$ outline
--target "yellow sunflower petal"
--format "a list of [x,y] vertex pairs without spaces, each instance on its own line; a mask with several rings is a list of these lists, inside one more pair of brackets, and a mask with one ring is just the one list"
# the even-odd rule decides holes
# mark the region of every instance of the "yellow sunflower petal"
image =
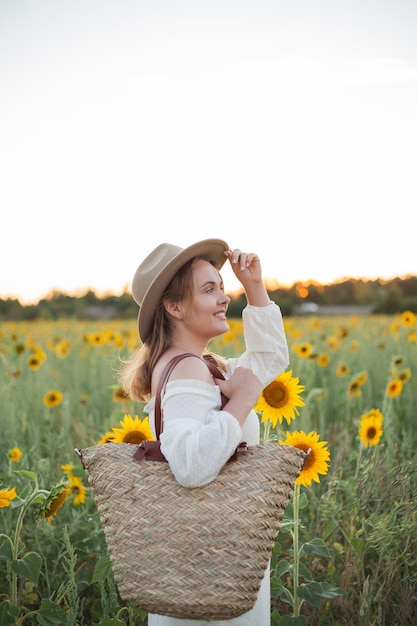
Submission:
[[359,438],[365,447],[377,445],[381,438],[383,433],[382,422],[383,424],[383,417],[381,412],[377,409],[372,409],[369,413],[362,415],[359,431]]
[[145,440],[152,440],[154,437],[150,426],[148,417],[141,420],[137,416],[133,419],[131,415],[126,414],[120,423],[122,428],[112,428],[113,436],[112,441],[116,443],[128,443],[139,444]]
[[318,483],[320,482],[319,475],[327,475],[330,459],[330,454],[327,445],[327,441],[319,441],[320,435],[313,431],[307,434],[303,431],[296,431],[292,433],[287,432],[285,440],[278,443],[294,446],[306,452],[310,451],[303,468],[299,476],[296,480],[296,485],[310,486],[313,480]]
[[304,402],[299,395],[306,388],[299,384],[299,378],[292,377],[292,370],[282,373],[264,389],[261,396],[258,400],[255,407],[255,411],[262,413],[262,421],[270,420],[274,428],[279,420],[281,424],[284,418],[288,424],[299,414],[297,407],[304,406]]

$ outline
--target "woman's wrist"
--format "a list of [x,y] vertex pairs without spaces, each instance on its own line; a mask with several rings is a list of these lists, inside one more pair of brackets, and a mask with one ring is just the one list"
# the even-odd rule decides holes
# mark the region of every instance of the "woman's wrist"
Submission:
[[245,286],[245,292],[248,304],[255,306],[261,307],[268,306],[271,302],[269,295],[262,281],[258,283],[255,283]]

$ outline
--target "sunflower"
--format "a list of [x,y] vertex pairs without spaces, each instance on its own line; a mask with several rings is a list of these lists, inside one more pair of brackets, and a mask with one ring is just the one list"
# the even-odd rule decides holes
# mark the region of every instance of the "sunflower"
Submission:
[[122,336],[118,333],[113,330],[108,329],[110,330],[105,331],[105,335],[107,342],[112,344],[113,345],[118,347],[122,347],[124,345],[124,341]]
[[330,356],[326,353],[322,353],[317,356],[317,365],[320,367],[325,367],[329,364],[330,360]]
[[10,506],[10,501],[17,497],[16,490],[15,486],[14,488],[8,489],[0,489],[0,508],[4,508]]
[[359,374],[351,381],[351,382],[348,389],[348,394],[351,396],[361,396],[361,388],[366,382],[368,378],[367,372],[363,372]]
[[86,489],[81,478],[73,474],[69,474],[69,489],[73,496],[73,505],[77,506],[85,503],[86,499]]
[[416,321],[416,316],[413,312],[409,311],[404,311],[401,315],[401,324],[405,327],[411,327],[415,325]]
[[408,383],[411,377],[411,368],[410,369],[409,367],[398,370],[394,368],[391,373],[392,377],[399,380],[404,384]]
[[404,359],[401,355],[397,355],[393,357],[391,361],[392,365],[392,367],[400,367],[404,365]]
[[348,391],[349,396],[361,396],[361,391],[360,386],[357,381],[358,380],[354,380],[349,384]]
[[75,466],[71,463],[69,463],[61,465],[61,468],[68,477],[71,474],[74,467]]
[[41,519],[47,519],[49,523],[50,523],[66,500],[70,492],[69,486],[66,480],[60,483],[51,489],[49,495],[41,505],[38,516]]
[[410,331],[407,336],[407,341],[410,342],[417,342],[417,333],[413,331]]
[[230,319],[228,320],[229,330],[220,337],[221,343],[224,345],[229,345],[235,343],[239,344],[241,339],[243,326],[241,320]]
[[263,390],[262,394],[255,405],[255,411],[262,412],[262,422],[269,419],[274,428],[279,420],[281,424],[284,418],[288,424],[300,413],[295,407],[304,406],[304,402],[298,394],[304,391],[305,387],[299,384],[299,378],[292,377],[292,369],[287,372],[283,372]]
[[98,445],[102,445],[107,443],[114,442],[114,435],[115,437],[113,430],[110,430],[105,433],[100,440],[99,439]]
[[55,347],[55,353],[57,357],[63,359],[67,357],[71,349],[70,344],[68,341],[63,339],[64,340],[59,341]]
[[347,375],[350,371],[350,368],[344,363],[339,363],[336,370],[336,374],[338,377],[342,377]]
[[366,382],[368,379],[368,375],[366,371],[364,371],[357,376],[357,382],[359,386],[363,386]]
[[295,344],[293,347],[294,352],[300,357],[303,358],[308,358],[312,355],[313,347],[310,343],[306,342],[305,342],[300,344]]
[[63,399],[63,395],[60,391],[54,390],[52,389],[45,394],[43,399],[44,403],[47,407],[53,407],[57,406],[61,404]]
[[402,391],[403,387],[403,383],[401,379],[397,378],[396,379],[392,379],[388,384],[385,390],[385,394],[390,398],[394,398],[400,395]]
[[13,462],[18,462],[21,458],[22,454],[21,450],[17,447],[13,447],[9,452],[9,460]]
[[327,445],[327,441],[319,442],[320,435],[314,432],[306,433],[302,431],[296,431],[292,433],[287,432],[285,441],[279,441],[279,443],[293,446],[306,452],[310,450],[300,474],[296,480],[295,485],[311,486],[313,480],[318,483],[320,482],[319,475],[327,475],[330,459],[330,454]]
[[137,415],[134,419],[131,415],[126,414],[120,423],[122,428],[112,428],[113,436],[112,441],[116,443],[128,443],[139,444],[145,440],[153,440],[154,438],[150,425],[148,416],[141,421]]
[[88,335],[88,341],[91,345],[96,346],[100,346],[105,344],[107,340],[106,336],[104,333],[96,332],[95,333]]
[[113,402],[129,402],[130,398],[128,394],[123,388],[119,387],[114,390],[113,395]]
[[32,356],[41,364],[47,360],[47,355],[43,349],[38,346],[34,346],[30,348],[30,349]]
[[35,371],[39,370],[43,362],[37,357],[39,356],[32,354],[34,355],[30,355],[27,359],[27,363],[30,369],[34,371]]
[[326,343],[330,351],[335,351],[338,349],[340,342],[338,338],[335,336],[333,335],[326,338]]
[[383,420],[383,416],[379,409],[372,409],[371,411],[361,416],[361,422],[359,430],[359,436],[360,440],[364,445],[365,447],[374,446],[379,442],[383,432],[382,426]]

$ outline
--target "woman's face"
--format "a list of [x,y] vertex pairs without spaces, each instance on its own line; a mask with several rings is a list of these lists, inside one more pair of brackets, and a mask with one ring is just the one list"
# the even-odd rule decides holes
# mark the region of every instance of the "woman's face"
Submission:
[[229,326],[227,322],[226,315],[230,299],[224,292],[223,283],[221,278],[217,270],[212,264],[207,261],[199,259],[193,264],[193,300],[190,306],[186,306],[183,312],[183,322],[187,329],[203,337],[206,341],[213,337],[223,334],[229,330]]

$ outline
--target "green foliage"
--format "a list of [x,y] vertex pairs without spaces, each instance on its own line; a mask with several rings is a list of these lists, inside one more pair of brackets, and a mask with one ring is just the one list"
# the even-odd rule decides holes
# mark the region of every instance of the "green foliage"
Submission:
[[[292,501],[288,506],[272,558],[272,624],[299,626],[393,626],[414,626],[417,609],[417,579],[415,561],[417,550],[417,520],[416,509],[417,475],[414,456],[417,443],[415,423],[417,355],[416,325],[404,327],[399,316],[373,316],[361,317],[293,317],[285,320],[293,373],[306,388],[299,416],[290,424],[280,425],[272,435],[283,439],[287,430],[317,431],[328,443],[331,459],[328,475],[300,492],[296,516]],[[0,429],[0,490],[16,487],[17,496],[0,511],[0,625],[58,624],[88,626],[145,625],[145,613],[124,605],[117,592],[95,503],[74,449],[96,443],[112,426],[118,426],[125,413],[142,416],[142,405],[114,400],[119,359],[137,344],[136,314],[126,321],[83,322],[75,320],[13,322],[0,324]],[[49,524],[42,513],[51,493],[69,480],[65,465],[73,465],[71,472],[85,486],[85,501],[75,504],[77,489],[72,490]],[[378,407],[384,415],[383,435],[377,446],[364,447],[357,436],[362,413]],[[238,319],[230,336],[216,339],[212,347],[228,357],[240,353],[243,343]],[[394,370],[412,372],[398,396],[390,399],[385,390]],[[62,404],[47,408],[42,397],[52,388],[63,393]],[[368,376],[357,397],[349,395],[349,384],[362,372]],[[31,370],[27,359],[41,349],[46,357],[37,370]],[[300,615],[294,615],[294,568],[298,564],[297,601]],[[304,359],[295,349],[303,342],[312,346],[312,354]],[[19,461],[10,461],[9,451],[16,446],[23,452]],[[325,352],[331,358],[326,366],[320,366],[317,356]],[[69,343],[68,353],[62,354],[57,348],[63,340]],[[340,361],[349,368],[344,376],[337,372]],[[294,552],[294,531],[298,532],[298,552]]]
[[[325,311],[325,307],[368,307],[369,312],[393,314],[406,310],[417,312],[417,275],[401,278],[368,280],[351,278],[324,285],[312,281],[307,283],[295,283],[289,287],[272,287],[270,291],[271,298],[280,304],[284,316],[297,315],[297,307],[305,302],[314,303]],[[134,319],[137,315],[137,306],[128,291],[119,296],[111,295],[100,297],[90,290],[81,295],[71,295],[53,290],[47,297],[32,305],[22,305],[17,298],[0,299],[0,320],[23,320],[27,321],[69,319],[89,320],[94,319]],[[233,298],[228,311],[232,317],[239,317],[246,302],[242,295]],[[300,296],[300,285],[304,293]]]
[[314,538],[304,542],[300,541],[299,533],[301,524],[299,513],[301,509],[305,509],[308,505],[308,498],[306,492],[301,492],[298,484],[293,491],[292,501],[288,506],[283,519],[282,529],[286,533],[290,533],[292,540],[292,545],[290,551],[292,558],[291,562],[285,559],[277,559],[281,552],[278,541],[274,551],[274,557],[271,564],[273,575],[271,587],[273,598],[281,601],[290,605],[292,612],[291,616],[286,615],[282,616],[275,610],[272,615],[275,623],[280,626],[287,624],[307,624],[307,619],[300,613],[304,602],[319,609],[323,599],[329,600],[345,594],[343,589],[330,585],[327,581],[322,582],[314,580],[313,574],[302,561],[303,557],[308,557],[311,561],[311,555],[316,555],[322,559],[331,559],[330,552],[321,538]]

